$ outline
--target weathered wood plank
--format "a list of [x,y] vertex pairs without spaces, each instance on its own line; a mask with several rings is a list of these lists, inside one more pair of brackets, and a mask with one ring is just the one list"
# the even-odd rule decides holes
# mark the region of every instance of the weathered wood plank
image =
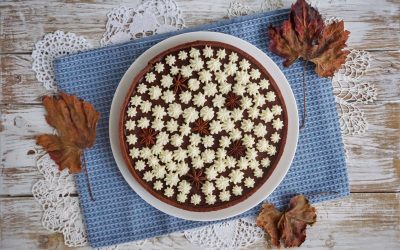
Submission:
[[[345,136],[345,142],[348,153],[348,168],[351,186],[351,190],[355,192],[395,192],[400,191],[400,170],[399,166],[400,152],[399,144],[400,140],[400,102],[388,102],[374,105],[359,105],[365,112],[366,119],[369,123],[369,130],[364,134],[357,136]],[[48,133],[53,130],[45,123],[43,107],[38,105],[9,105],[3,107],[1,121],[5,130],[0,133],[0,144],[3,151],[0,156],[1,160],[2,174],[0,178],[0,195],[15,195],[28,194],[33,183],[41,178],[35,167],[36,158],[39,154],[40,149],[35,145],[34,136],[43,133]]]
[[[1,20],[0,53],[12,53],[17,52],[30,53],[35,43],[46,33],[61,30],[72,32],[85,36],[93,45],[97,45],[105,29],[106,15],[111,8],[121,5],[135,7],[138,1],[133,2],[125,1],[102,1],[96,0],[77,3],[73,1],[50,1],[35,0],[23,2],[4,1],[0,2]],[[387,0],[382,1],[378,4],[373,0],[334,1],[326,0],[319,3],[320,11],[328,16],[342,17],[346,22],[346,26],[352,33],[349,43],[352,47],[372,49],[399,49],[399,28],[398,24],[400,9],[400,2]],[[183,12],[188,27],[204,23],[208,23],[226,17],[230,1],[223,0],[205,1],[186,0],[178,2]],[[258,0],[246,1],[257,9],[262,1]],[[285,7],[289,6],[294,1],[284,0]]]
[[[3,84],[0,88],[0,104],[40,103],[41,96],[49,93],[37,80],[31,67],[32,59],[30,55],[0,55],[0,76],[3,80]],[[385,101],[395,101],[400,100],[400,71],[400,51],[380,51],[371,53],[372,58],[370,67],[366,74],[360,79],[364,82],[368,82],[374,84],[377,89],[378,94],[376,102]]]
[[[309,229],[307,239],[300,249],[330,249],[334,248],[345,249],[387,249],[398,249],[400,245],[400,233],[399,194],[367,194],[353,194],[349,197],[338,201],[333,201],[316,204],[318,214],[317,223]],[[0,207],[1,225],[0,230],[2,237],[0,249],[68,249],[63,243],[62,235],[48,232],[41,225],[40,219],[42,212],[39,206],[33,198],[0,198]],[[150,241],[141,247],[130,247],[126,249],[189,249],[199,249],[191,244],[180,234],[159,237]],[[265,242],[260,242],[247,249],[263,249],[267,247]]]

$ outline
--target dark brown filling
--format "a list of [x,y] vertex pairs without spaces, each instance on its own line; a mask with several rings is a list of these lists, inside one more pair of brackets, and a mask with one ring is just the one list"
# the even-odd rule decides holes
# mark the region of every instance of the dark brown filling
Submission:
[[[146,190],[159,199],[172,205],[185,209],[195,211],[211,211],[229,207],[245,199],[256,191],[270,176],[281,156],[285,144],[288,124],[286,108],[280,92],[275,83],[266,70],[253,58],[244,52],[232,46],[223,43],[204,41],[198,41],[175,47],[162,53],[153,59],[149,64],[134,80],[131,88],[126,98],[124,108],[121,112],[121,119],[120,123],[121,133],[120,139],[125,159],[133,175]],[[249,119],[253,121],[255,126],[260,123],[265,125],[268,131],[266,138],[272,145],[276,146],[277,153],[273,156],[269,156],[266,152],[259,152],[256,160],[260,162],[264,158],[268,157],[271,162],[270,167],[266,168],[259,166],[263,171],[263,175],[260,179],[254,176],[254,170],[248,167],[244,172],[244,177],[240,185],[243,189],[241,196],[235,196],[232,191],[234,184],[230,183],[226,190],[230,190],[231,196],[229,201],[223,202],[218,198],[220,191],[215,187],[213,193],[217,198],[216,204],[208,205],[205,201],[205,196],[201,190],[201,186],[205,180],[205,170],[213,163],[205,163],[203,169],[193,169],[190,158],[186,158],[186,162],[190,168],[188,173],[180,178],[192,183],[192,188],[185,203],[177,202],[177,196],[178,192],[176,186],[173,197],[165,197],[164,192],[166,185],[159,192],[153,188],[156,179],[150,182],[143,181],[143,176],[146,171],[150,171],[151,167],[147,165],[143,171],[138,171],[134,168],[135,162],[129,155],[129,150],[134,146],[126,144],[126,137],[133,133],[139,139],[134,147],[151,147],[155,142],[156,131],[149,129],[142,129],[137,127],[132,131],[127,131],[124,126],[126,119],[138,120],[142,117],[147,117],[152,123],[154,119],[151,112],[143,113],[138,107],[136,116],[132,118],[127,117],[127,110],[129,106],[129,101],[132,96],[140,95],[143,101],[148,100],[152,102],[152,107],[159,105],[163,106],[167,112],[167,106],[162,99],[152,101],[148,93],[144,94],[137,93],[136,86],[141,83],[145,83],[148,87],[160,85],[161,76],[170,73],[170,68],[165,62],[165,56],[171,54],[176,56],[176,66],[188,65],[190,60],[189,51],[193,46],[202,52],[205,45],[211,46],[214,51],[215,58],[217,50],[221,48],[225,49],[227,56],[221,62],[221,70],[229,61],[228,56],[233,52],[237,52],[240,62],[244,57],[251,63],[250,69],[259,69],[261,73],[260,79],[250,81],[258,84],[261,79],[268,79],[271,86],[266,90],[260,88],[259,93],[265,97],[268,91],[273,91],[276,95],[275,102],[268,102],[259,108],[260,112],[275,105],[281,106],[283,111],[280,116],[274,116],[274,120],[279,117],[284,123],[283,131],[278,131],[281,138],[277,144],[270,142],[270,135],[276,131],[272,126],[272,122],[266,123],[260,119],[250,119],[247,110],[243,111],[243,118],[235,123],[235,127],[242,132],[242,139],[245,133],[241,127],[242,120]],[[176,97],[175,101],[180,104],[183,110],[189,107],[194,107],[199,113],[201,108],[194,105],[192,100],[186,105],[179,100],[179,94],[188,89],[188,80],[179,75],[174,76],[174,84],[170,89],[174,91]],[[194,123],[190,124],[192,133],[197,133],[202,137],[210,134],[209,126],[211,121],[205,121],[200,118]],[[226,148],[227,154],[238,159],[246,154],[242,140],[231,141],[230,147]],[[230,110],[240,106],[240,98],[232,92],[223,95],[226,99],[224,106]],[[220,148],[219,141],[222,136],[230,136],[226,131],[222,130],[218,135],[212,135],[215,143],[209,148],[215,151]],[[144,76],[149,72],[154,72],[157,77],[156,81],[150,84],[146,83]],[[195,193],[201,196],[202,202],[198,205],[190,204],[190,197]],[[153,69],[156,62],[163,62],[165,71],[157,74]],[[255,183],[253,188],[246,188],[243,181],[248,177],[254,178]],[[183,61],[178,59],[178,53],[184,49],[188,54],[188,58]],[[181,148],[188,148],[190,135],[183,137]],[[213,97],[207,97],[204,106],[213,107]],[[177,120],[179,125],[176,133],[180,134],[179,128],[184,122],[182,115]],[[192,99],[199,92],[203,90],[201,82],[199,90],[191,91]],[[173,151],[176,147],[169,143],[163,148]],[[198,79],[198,73],[194,70],[190,78]],[[228,76],[227,82],[234,84],[234,76]],[[198,146],[201,153],[206,149],[202,142]],[[204,62],[204,68],[207,68],[206,64],[207,60],[201,52],[201,57]],[[163,120],[165,125],[172,118],[164,116]],[[231,169],[218,175],[227,177]],[[215,114],[213,120],[217,117],[217,111],[214,107]],[[217,83],[213,75],[211,82]],[[256,146],[258,137],[254,136]],[[250,96],[246,92],[243,96]]]

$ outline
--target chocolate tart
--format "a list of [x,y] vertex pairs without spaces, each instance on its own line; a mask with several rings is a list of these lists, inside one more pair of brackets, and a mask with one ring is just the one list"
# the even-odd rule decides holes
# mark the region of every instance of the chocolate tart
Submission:
[[132,175],[151,195],[164,202],[179,208],[191,211],[214,211],[229,207],[241,202],[258,190],[273,172],[283,152],[285,146],[288,126],[287,110],[279,88],[266,69],[250,55],[236,47],[221,42],[203,41],[195,41],[174,47],[161,53],[149,61],[148,65],[135,77],[125,99],[119,121],[121,149],[126,163]]

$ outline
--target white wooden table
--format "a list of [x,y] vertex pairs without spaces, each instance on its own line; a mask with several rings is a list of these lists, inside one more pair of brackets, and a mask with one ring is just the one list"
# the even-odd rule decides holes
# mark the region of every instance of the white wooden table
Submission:
[[[317,204],[318,214],[318,223],[309,230],[308,238],[302,247],[311,248],[400,249],[400,94],[400,2],[396,0],[351,0],[328,0],[319,2],[320,11],[327,15],[342,17],[351,33],[349,44],[352,48],[368,50],[373,58],[371,67],[363,80],[373,83],[378,90],[378,98],[373,104],[359,105],[364,111],[369,124],[368,132],[359,136],[346,136],[344,140],[348,151],[348,169],[351,187],[351,195],[345,199]],[[34,141],[35,135],[51,131],[43,119],[44,111],[39,99],[47,92],[36,79],[31,67],[32,60],[30,55],[34,45],[44,34],[59,29],[85,36],[93,44],[97,45],[105,29],[106,14],[112,8],[120,5],[135,6],[131,1],[104,1],[98,0],[76,1],[51,1],[38,0],[21,2],[5,1],[0,2],[0,162],[1,166],[0,187],[0,249],[65,249],[62,235],[48,232],[41,225],[41,209],[32,197],[31,187],[41,177],[34,165],[38,151]],[[229,1],[215,0],[210,3],[206,1],[177,0],[183,12],[188,27],[209,22],[226,17]],[[173,236],[165,236],[154,240],[154,248],[184,249],[189,243],[183,237]],[[256,7],[261,1],[254,1],[247,2]],[[253,247],[262,249],[268,246],[259,244]],[[287,7],[289,1],[284,1]]]

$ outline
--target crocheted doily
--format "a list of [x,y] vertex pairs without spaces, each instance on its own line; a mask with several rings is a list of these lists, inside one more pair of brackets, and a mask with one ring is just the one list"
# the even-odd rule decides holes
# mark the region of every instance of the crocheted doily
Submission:
[[57,87],[55,83],[55,80],[53,64],[54,59],[67,55],[90,49],[92,47],[87,40],[80,36],[78,36],[72,33],[65,33],[62,31],[57,31],[53,33],[46,34],[43,39],[37,42],[33,51],[32,54],[33,61],[32,68],[36,73],[36,77],[43,85],[46,89],[51,90],[57,90]]
[[[65,244],[71,247],[87,245],[87,238],[79,206],[79,198],[72,196],[75,192],[75,184],[72,176],[66,171],[60,171],[46,153],[37,160],[38,171],[43,175],[44,179],[37,182],[32,189],[32,193],[44,210],[42,221],[43,226],[50,231],[63,233]],[[149,0],[134,8],[119,7],[110,11],[104,35],[100,42],[103,46],[173,30],[184,28],[184,21],[180,10],[175,1],[171,0]],[[367,124],[362,111],[356,104],[372,102],[376,99],[376,90],[372,84],[363,81],[362,77],[368,69],[370,62],[370,56],[368,52],[352,49],[346,62],[332,80],[333,87],[339,114],[342,133],[348,135],[361,133],[365,131]],[[263,231],[256,226],[253,218],[245,218],[172,234],[176,236],[184,237],[192,243],[206,249],[233,249],[242,248],[265,239]],[[48,34],[40,41],[36,45],[32,54],[33,60],[33,67],[39,81],[48,89],[56,90],[52,63],[54,59],[60,56],[86,50],[92,47],[84,38],[71,33],[57,32]],[[231,3],[227,13],[229,17],[244,15],[262,10],[270,10],[282,7],[282,0],[265,0],[260,2],[260,8],[253,9],[242,2],[236,1]],[[163,246],[164,242],[169,236],[163,236],[152,239],[109,247],[104,249],[112,249],[138,247],[145,245],[150,247]],[[318,1],[312,1],[318,7]]]
[[107,15],[108,19],[106,26],[106,30],[100,42],[102,46],[129,41],[130,40],[144,37],[152,35],[181,29],[185,27],[181,12],[176,2],[172,0],[151,0],[144,2],[135,8],[120,7],[112,9]]

